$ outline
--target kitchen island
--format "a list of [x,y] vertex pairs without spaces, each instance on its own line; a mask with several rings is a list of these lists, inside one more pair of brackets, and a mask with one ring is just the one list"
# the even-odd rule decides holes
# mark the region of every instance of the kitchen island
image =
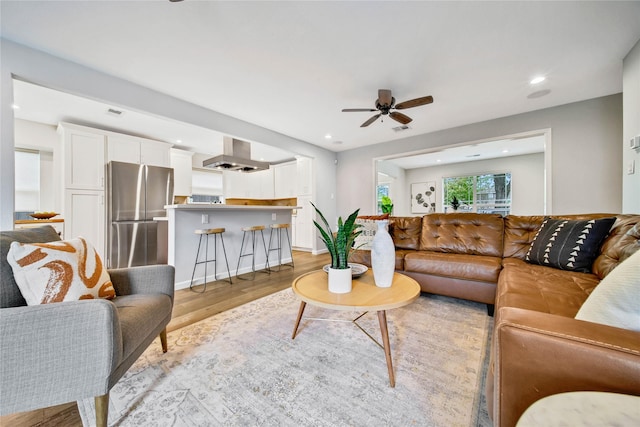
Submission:
[[[298,206],[231,205],[219,204],[179,204],[165,206],[168,220],[168,264],[175,266],[175,279],[176,289],[189,288],[200,236],[195,234],[196,229],[225,228],[224,240],[231,276],[251,272],[251,257],[243,257],[239,271],[236,271],[243,235],[242,227],[265,225],[264,233],[266,245],[269,244],[270,225],[278,223],[292,223],[292,210],[302,208]],[[221,243],[218,238],[217,279],[222,280],[228,277]],[[266,259],[258,233],[256,261],[256,270],[265,268]],[[200,264],[196,270],[194,284],[204,284],[204,265]],[[282,264],[288,263],[292,261],[288,253],[286,239],[283,241]],[[207,281],[215,281],[213,262],[207,266]],[[278,265],[277,252],[273,251],[269,259],[269,266]],[[213,258],[214,236],[209,236],[209,259]],[[204,239],[199,260],[204,259]]]

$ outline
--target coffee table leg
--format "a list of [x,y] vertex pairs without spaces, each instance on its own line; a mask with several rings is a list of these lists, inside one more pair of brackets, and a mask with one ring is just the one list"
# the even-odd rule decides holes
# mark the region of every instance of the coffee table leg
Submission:
[[395,387],[395,378],[393,369],[392,362],[388,332],[386,316],[386,310],[378,311],[378,316],[382,337],[389,377],[391,387]]
[[296,334],[304,311],[306,306],[306,302],[302,301],[301,302],[297,318],[292,335],[292,339],[295,339]]

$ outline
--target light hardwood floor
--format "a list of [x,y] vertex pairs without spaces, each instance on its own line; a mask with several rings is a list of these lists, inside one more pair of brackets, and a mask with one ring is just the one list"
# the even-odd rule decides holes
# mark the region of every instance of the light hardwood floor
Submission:
[[[167,329],[170,332],[219,313],[262,297],[290,287],[294,278],[309,271],[320,269],[324,265],[330,262],[329,254],[315,255],[306,252],[294,251],[294,268],[288,267],[282,267],[280,271],[269,274],[257,272],[254,280],[239,280],[234,277],[232,285],[227,281],[221,280],[207,284],[206,291],[202,294],[187,289],[176,291],[172,319]],[[0,417],[0,426],[25,427],[35,426],[42,427],[62,426],[67,427],[82,427],[76,403],[74,402],[32,411],[13,414]],[[194,289],[200,292],[203,288],[203,284]],[[160,345],[158,340],[151,345]]]

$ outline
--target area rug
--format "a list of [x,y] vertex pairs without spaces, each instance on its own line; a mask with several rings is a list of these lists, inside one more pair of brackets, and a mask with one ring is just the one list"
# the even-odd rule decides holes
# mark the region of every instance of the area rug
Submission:
[[[295,340],[290,338],[300,302],[291,290],[287,289],[168,334],[169,351],[165,355],[155,341],[110,392],[109,426],[448,426],[490,426],[484,405],[483,382],[491,323],[483,304],[439,296],[423,295],[410,306],[387,311],[387,318],[396,382],[396,388],[390,388],[384,351],[352,323],[303,319]],[[359,313],[333,311],[307,305],[305,317],[351,320]],[[85,426],[96,425],[92,398],[77,403]],[[374,337],[381,337],[376,313],[367,313],[358,323]]]

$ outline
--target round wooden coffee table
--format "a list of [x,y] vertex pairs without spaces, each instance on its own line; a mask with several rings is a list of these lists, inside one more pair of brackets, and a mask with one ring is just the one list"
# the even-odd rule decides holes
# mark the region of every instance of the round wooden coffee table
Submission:
[[[420,295],[420,286],[414,279],[395,272],[391,287],[383,288],[375,286],[373,274],[371,269],[358,278],[353,279],[352,289],[351,293],[339,294],[328,292],[327,274],[322,269],[302,275],[295,279],[292,285],[293,292],[302,300],[292,335],[294,340],[307,303],[313,305],[333,310],[352,311],[377,311],[381,332],[383,344],[379,345],[384,349],[391,387],[395,387],[395,378],[392,363],[386,316],[386,310],[405,306],[416,300]],[[375,339],[360,327],[356,322],[362,315],[352,321],[375,342]]]

